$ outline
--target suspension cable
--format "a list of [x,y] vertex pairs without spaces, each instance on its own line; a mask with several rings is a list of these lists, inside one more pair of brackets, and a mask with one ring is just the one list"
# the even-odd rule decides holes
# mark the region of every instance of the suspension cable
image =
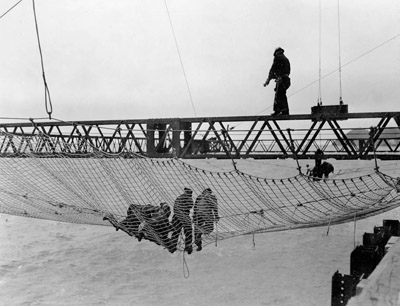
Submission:
[[339,84],[340,92],[339,103],[342,104],[343,104],[342,95],[342,85],[341,66],[341,40],[340,21],[340,3],[339,5],[340,0],[337,0],[337,6],[338,24],[338,45],[339,51],[338,49],[339,55]]
[[46,79],[44,68],[44,64],[43,57],[40,40],[39,33],[38,24],[37,20],[35,4],[35,0],[32,0],[34,17],[36,30],[38,45],[41,62],[42,74],[45,90],[45,108],[47,113],[49,117],[50,120],[53,109],[50,94]]
[[196,111],[192,96],[188,81],[185,70],[182,58],[177,41],[174,29],[169,11],[168,5],[167,4],[167,0],[164,0],[165,5],[167,14],[172,32],[176,47],[177,51],[180,61],[181,66],[183,73],[185,79],[186,85],[191,103],[194,113],[195,117],[197,117]]
[[[399,33],[394,36],[388,39],[371,49],[363,53],[357,57],[349,61],[342,65],[341,64],[341,68],[342,68],[349,65],[363,57],[374,51],[379,48],[396,39],[400,37],[400,33]],[[316,80],[301,88],[295,92],[289,95],[288,97],[292,96],[302,91],[318,82],[318,80]],[[338,71],[338,69],[335,69],[330,72],[322,76],[321,79],[323,79],[329,76]]]
[[[392,41],[400,37],[400,32],[392,37],[384,41],[378,45],[372,48],[361,54],[357,57],[349,61],[342,65],[341,64],[341,68],[343,68],[349,65],[365,56],[374,51],[382,47]],[[320,81],[317,79],[308,84],[296,91],[287,96],[291,97],[295,95],[313,85]],[[329,76],[338,71],[338,69],[335,69],[320,77],[323,79]],[[271,108],[273,106],[269,106],[269,107],[262,109],[259,113],[258,111],[257,115],[262,113]]]
[[0,20],[2,18],[13,9],[24,0],[20,0],[16,3],[10,8],[0,16]]
[[322,29],[321,22],[321,0],[319,0],[319,69],[318,88],[318,96],[317,105],[322,105],[322,101],[321,82],[322,78],[321,73],[322,75],[321,68],[322,46],[322,37],[321,33]]

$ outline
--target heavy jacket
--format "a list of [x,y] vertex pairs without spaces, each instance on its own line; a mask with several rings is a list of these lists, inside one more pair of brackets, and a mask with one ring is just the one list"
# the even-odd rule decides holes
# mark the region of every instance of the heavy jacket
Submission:
[[198,196],[195,202],[194,207],[194,218],[195,222],[200,219],[204,220],[217,221],[218,221],[218,208],[217,199],[213,194],[205,192],[202,193],[202,194]]
[[288,59],[283,53],[280,53],[274,56],[274,58],[273,63],[270,69],[269,74],[269,78],[271,79],[275,79],[279,78],[283,76],[289,76],[291,68],[290,67],[290,63]]
[[191,194],[185,193],[178,196],[179,197],[175,200],[174,207],[174,216],[184,223],[191,223],[190,216],[190,210],[192,209],[193,205],[193,200]]

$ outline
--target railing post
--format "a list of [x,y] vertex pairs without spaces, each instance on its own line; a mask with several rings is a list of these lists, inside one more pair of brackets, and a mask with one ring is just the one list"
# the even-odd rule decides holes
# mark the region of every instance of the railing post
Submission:
[[[192,135],[192,127],[191,122],[182,121],[179,119],[174,119],[171,121],[172,133],[172,143],[171,143],[174,156],[179,157],[181,156],[183,148],[185,148],[187,146],[191,139]],[[183,147],[181,145],[181,134],[183,131]]]
[[147,142],[146,140],[147,146],[147,155],[150,157],[154,157],[156,156],[155,143],[155,124],[154,120],[149,120],[146,125],[147,126],[146,128]]

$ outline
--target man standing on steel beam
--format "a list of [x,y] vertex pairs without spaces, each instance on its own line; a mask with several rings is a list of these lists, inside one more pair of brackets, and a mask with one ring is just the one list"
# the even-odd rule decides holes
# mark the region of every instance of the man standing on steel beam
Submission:
[[275,79],[276,84],[275,89],[275,96],[273,109],[274,113],[270,114],[273,116],[278,115],[289,115],[289,110],[287,98],[286,93],[291,84],[289,74],[290,76],[290,63],[288,59],[284,54],[284,49],[277,47],[274,52],[274,58],[273,63],[270,69],[268,77],[264,84],[264,88],[270,83],[271,79]]

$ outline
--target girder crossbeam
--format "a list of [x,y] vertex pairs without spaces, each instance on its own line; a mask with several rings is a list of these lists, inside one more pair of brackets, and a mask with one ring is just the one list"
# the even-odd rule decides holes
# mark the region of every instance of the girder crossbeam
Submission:
[[326,115],[305,114],[274,117],[270,116],[253,116],[193,118],[170,118],[135,120],[121,120],[66,122],[40,122],[32,120],[24,123],[8,123],[0,124],[0,156],[14,156],[34,154],[67,154],[79,156],[83,153],[95,153],[100,152],[116,154],[127,154],[136,153],[152,157],[206,158],[280,158],[295,157],[304,159],[313,157],[316,149],[323,149],[326,157],[346,159],[371,159],[374,155],[383,159],[400,159],[400,112],[387,112],[385,113],[353,113]]

